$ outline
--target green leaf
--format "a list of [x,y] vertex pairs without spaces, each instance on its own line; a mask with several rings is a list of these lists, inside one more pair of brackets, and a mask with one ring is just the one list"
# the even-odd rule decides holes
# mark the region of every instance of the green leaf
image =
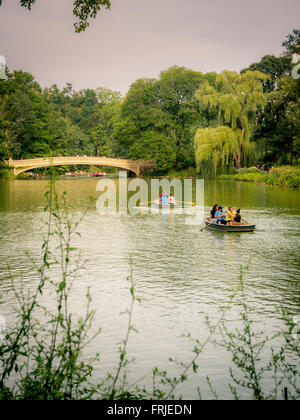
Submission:
[[66,285],[66,283],[67,282],[63,281],[59,284],[59,288],[58,291],[60,292],[65,289]]

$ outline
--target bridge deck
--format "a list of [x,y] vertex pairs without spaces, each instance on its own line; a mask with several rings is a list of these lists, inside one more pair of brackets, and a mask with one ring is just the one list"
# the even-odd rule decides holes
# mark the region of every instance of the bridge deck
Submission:
[[59,156],[61,157],[56,157],[48,158],[50,157],[29,159],[14,160],[10,159],[7,163],[12,169],[14,174],[16,175],[27,170],[43,167],[54,166],[83,165],[91,165],[113,167],[128,170],[133,172],[140,176],[143,171],[148,170],[153,170],[155,167],[155,162],[150,160],[138,160],[124,159],[100,157],[77,156],[71,157]]

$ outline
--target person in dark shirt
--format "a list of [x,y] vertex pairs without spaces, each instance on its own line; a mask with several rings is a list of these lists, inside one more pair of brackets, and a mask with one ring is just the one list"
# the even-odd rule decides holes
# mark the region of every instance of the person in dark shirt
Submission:
[[241,219],[240,210],[241,209],[236,210],[236,216],[234,218],[234,223],[239,223],[237,224],[241,223]]

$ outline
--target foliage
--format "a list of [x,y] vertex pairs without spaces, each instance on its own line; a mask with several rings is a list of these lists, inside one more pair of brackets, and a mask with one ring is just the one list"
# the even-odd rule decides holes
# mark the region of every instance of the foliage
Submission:
[[268,92],[267,104],[264,110],[259,111],[257,127],[253,137],[257,147],[259,162],[269,166],[275,163],[281,165],[292,164],[297,164],[299,157],[299,104],[300,84],[299,80],[293,80],[291,73],[292,65],[291,60],[294,53],[300,53],[300,30],[294,29],[283,44],[284,50],[281,57],[267,56],[263,57],[260,63],[256,63],[248,68],[256,68],[270,76],[270,79],[265,86],[265,91]]
[[159,81],[157,82],[158,92],[158,99],[164,112],[167,114],[172,130],[172,136],[175,147],[176,154],[175,159],[175,169],[181,169],[194,165],[193,137],[195,132],[195,123],[203,119],[195,97],[195,93],[204,79],[202,73],[187,69],[183,67],[174,66],[168,70],[161,72]]
[[157,85],[155,79],[140,79],[132,84],[130,89],[124,101],[121,106],[120,118],[116,123],[114,133],[114,137],[117,143],[118,155],[135,159],[156,159],[158,169],[169,169],[175,161],[175,150],[172,144],[172,138],[171,125],[168,117],[159,104],[157,93]]
[[[72,278],[85,263],[78,256],[71,268],[71,260],[75,250],[72,243],[80,222],[85,214],[85,210],[78,218],[72,211],[67,202],[66,192],[58,196],[53,177],[46,195],[47,204],[45,210],[48,215],[40,265],[31,260],[39,278],[35,289],[26,293],[22,283],[17,285],[13,276],[9,275],[18,304],[16,324],[7,331],[0,345],[0,400],[51,400],[94,399],[123,400],[146,399],[165,400],[182,398],[177,393],[178,387],[188,380],[188,376],[199,372],[199,359],[209,343],[220,344],[226,347],[232,355],[233,362],[240,373],[239,377],[231,370],[235,385],[230,385],[234,398],[238,398],[239,390],[245,387],[251,390],[254,399],[275,399],[280,398],[279,392],[287,382],[289,389],[289,398],[297,399],[300,395],[299,382],[299,343],[293,336],[295,325],[289,315],[283,311],[283,315],[289,331],[277,334],[285,340],[278,349],[271,348],[272,353],[265,365],[261,366],[260,354],[270,340],[261,333],[254,332],[244,289],[244,274],[241,270],[240,286],[242,308],[241,317],[243,329],[232,332],[226,328],[226,314],[237,295],[238,289],[230,297],[228,304],[221,310],[219,319],[213,324],[207,319],[208,334],[203,343],[187,334],[185,337],[193,344],[191,360],[181,362],[172,358],[168,359],[178,368],[178,375],[170,377],[167,371],[155,367],[152,371],[152,390],[140,384],[141,380],[132,385],[128,384],[128,367],[133,362],[128,358],[127,349],[131,332],[137,332],[132,324],[134,304],[139,300],[136,296],[133,282],[132,261],[129,279],[131,302],[127,310],[128,322],[125,337],[119,350],[119,359],[115,371],[106,375],[95,385],[91,383],[94,362],[99,360],[99,353],[86,362],[82,358],[82,352],[85,346],[100,333],[100,329],[91,335],[92,324],[95,313],[91,308],[91,296],[87,290],[87,305],[85,315],[76,319],[69,309],[72,287]],[[42,294],[52,290],[56,298],[57,306],[56,311],[51,311],[42,305]],[[264,374],[273,371],[274,390],[264,389]],[[219,398],[210,378],[205,378],[214,399]],[[219,330],[223,338],[221,343],[215,340]],[[55,270],[55,276],[51,274],[52,266]],[[57,267],[61,273],[57,277]]]
[[290,164],[297,163],[299,156],[300,122],[300,105],[298,100],[300,93],[300,82],[291,78],[293,77],[283,76],[278,81],[276,90],[268,94],[268,101],[265,110],[261,111],[256,131],[254,136],[258,149],[262,156],[262,163],[274,162],[281,164]]
[[[247,302],[245,291],[244,271],[241,267],[240,282],[240,298],[242,309],[240,313],[243,326],[243,330],[237,329],[234,331],[230,331],[223,322],[220,329],[221,334],[223,338],[221,345],[225,347],[231,355],[233,364],[235,368],[230,368],[230,373],[234,384],[229,385],[231,391],[233,395],[234,399],[242,399],[239,395],[239,390],[246,389],[251,391],[253,400],[280,399],[279,389],[281,391],[281,399],[285,398],[283,384],[289,387],[288,399],[299,399],[300,395],[300,373],[298,368],[299,364],[300,352],[299,340],[293,334],[295,323],[282,307],[282,315],[287,327],[287,331],[283,332],[279,332],[270,337],[266,336],[265,331],[256,331],[251,316],[250,308]],[[279,336],[283,341],[277,352],[271,345],[269,361],[265,358],[266,346]],[[271,392],[264,389],[264,377],[267,372],[272,372],[272,377],[274,381],[274,387]],[[287,361],[287,353],[292,357]]]
[[165,172],[173,168],[178,169],[186,168],[194,165],[193,136],[199,124],[206,124],[207,113],[200,110],[196,101],[194,95],[200,84],[206,77],[214,80],[214,74],[205,75],[185,68],[175,66],[161,73],[159,79],[140,79],[132,84],[121,106],[120,118],[115,125],[114,137],[119,147],[119,154],[136,159],[142,158],[155,159],[158,169]]
[[[43,90],[31,74],[20,71],[7,72],[7,80],[0,80],[0,163],[11,157],[15,159],[59,155],[90,155],[139,159],[152,159],[156,161],[158,175],[172,171],[183,171],[197,166],[203,176],[213,176],[218,173],[233,172],[233,166],[239,168],[259,163],[269,167],[273,165],[297,165],[300,155],[300,81],[290,77],[291,53],[297,49],[299,30],[294,30],[284,44],[284,56],[265,55],[261,60],[238,73],[225,71],[220,74],[199,72],[176,66],[161,72],[158,79],[140,79],[132,84],[124,99],[120,93],[101,87],[94,90],[87,89],[76,92],[68,82],[62,90],[55,85]],[[7,172],[3,168],[0,175]]]
[[241,70],[241,74],[245,74],[248,71],[258,71],[263,73],[269,76],[267,80],[263,82],[264,92],[271,92],[276,90],[277,85],[277,81],[284,75],[290,74],[291,68],[291,61],[290,57],[277,57],[273,55],[266,55],[262,57],[261,62],[251,64],[248,68]]
[[[85,315],[75,320],[73,315],[69,313],[69,303],[72,285],[72,279],[80,267],[80,260],[76,261],[76,269],[70,267],[71,254],[74,250],[71,245],[71,240],[84,213],[77,221],[67,205],[65,192],[61,197],[56,193],[55,184],[52,178],[49,190],[46,194],[47,204],[45,209],[48,213],[48,219],[46,223],[47,230],[42,250],[41,266],[37,265],[35,261],[31,260],[33,266],[39,278],[35,290],[25,293],[23,282],[21,288],[15,284],[14,278],[9,274],[10,279],[19,305],[16,324],[7,332],[4,340],[0,345],[0,399],[68,399],[84,397],[81,390],[91,374],[91,365],[80,360],[81,351],[89,342],[91,338],[88,334],[95,313],[90,308],[91,298],[87,290],[87,309]],[[42,306],[41,299],[46,287],[49,293],[51,289],[56,294],[57,304],[57,312],[52,312]],[[51,270],[52,266],[59,266],[61,275],[51,276]],[[14,385],[9,388],[9,380],[14,375]],[[53,244],[58,253],[53,252]]]
[[300,188],[300,171],[299,167],[285,166],[281,167],[274,167],[267,173],[263,171],[255,172],[246,170],[241,173],[233,175],[221,175],[220,178],[227,179],[234,179],[242,181],[246,181],[265,184],[271,186],[277,187],[281,187]]
[[259,169],[256,167],[251,167],[247,169],[247,172],[250,173],[261,173],[260,169]]
[[[95,18],[103,6],[107,9],[110,9],[111,5],[111,0],[73,0],[73,14],[78,20],[74,23],[75,31],[80,32],[85,31],[89,24],[89,19]],[[36,0],[20,0],[21,6],[31,10],[32,6],[36,3]],[[0,0],[0,7],[2,4],[2,0]]]
[[199,172],[206,177],[210,177],[215,175],[220,171],[230,167],[234,165],[234,157],[237,155],[240,142],[239,133],[226,126],[222,126],[215,128],[207,128],[198,130],[195,136],[195,152],[198,172]]
[[300,29],[294,29],[291,34],[289,34],[286,38],[286,39],[282,44],[282,45],[284,48],[284,56],[290,58],[292,54],[296,52],[298,50],[299,52],[300,38]]
[[[163,400],[182,399],[181,395],[176,394],[177,387],[188,380],[189,373],[198,374],[199,368],[198,361],[207,345],[211,343],[223,346],[230,352],[236,371],[230,368],[230,373],[235,385],[228,384],[235,399],[241,399],[239,393],[244,388],[251,390],[253,399],[277,399],[284,398],[284,385],[289,386],[288,399],[298,399],[300,395],[299,380],[299,362],[300,352],[298,340],[294,337],[295,325],[292,318],[282,309],[283,317],[289,330],[275,334],[270,339],[261,332],[254,332],[245,294],[243,272],[240,277],[241,287],[241,301],[242,305],[241,318],[243,329],[229,330],[226,326],[225,315],[237,293],[232,294],[229,305],[222,309],[220,318],[213,326],[207,317],[208,336],[203,342],[193,338],[189,334],[185,336],[193,343],[193,355],[190,361],[183,362],[170,358],[168,359],[178,367],[179,373],[177,377],[170,377],[167,371],[155,367],[152,371],[152,390],[138,383],[130,386],[127,380],[128,367],[133,360],[127,359],[127,347],[131,331],[136,331],[132,324],[133,309],[136,299],[131,269],[130,282],[131,305],[128,311],[128,325],[125,338],[119,350],[119,362],[114,373],[110,373],[97,385],[92,385],[89,380],[93,372],[93,362],[99,359],[99,354],[87,364],[80,360],[84,344],[91,341],[87,336],[94,313],[89,310],[90,296],[88,295],[88,308],[86,318],[79,321],[77,330],[71,314],[66,312],[69,293],[67,277],[63,277],[63,281],[56,284],[58,304],[58,314],[51,314],[44,308],[45,315],[51,318],[52,329],[46,328],[34,319],[33,312],[40,307],[37,294],[31,302],[26,299],[25,295],[15,291],[20,303],[20,316],[23,323],[5,335],[5,343],[0,346],[0,361],[4,367],[0,387],[0,400],[15,399],[47,400],[66,399],[78,399],[139,400],[148,399]],[[262,354],[267,344],[277,337],[283,338],[283,344],[277,349],[271,348],[271,356],[262,363]],[[275,386],[272,390],[264,385],[265,375],[271,371]],[[213,398],[218,400],[218,395],[214,388],[211,380],[208,376],[206,380]],[[13,375],[16,382],[16,377],[21,376],[17,387],[7,379]],[[45,276],[44,283],[40,282],[38,292],[42,294],[45,284],[48,280]],[[222,342],[214,340],[218,330],[221,332]],[[198,395],[202,400],[202,395],[198,387]]]
[[226,168],[234,161],[237,168],[241,168],[242,164],[252,157],[254,153],[254,143],[250,142],[252,133],[256,120],[256,113],[258,108],[264,108],[266,101],[263,91],[262,82],[267,80],[267,76],[262,73],[257,71],[251,72],[249,71],[242,75],[235,72],[224,71],[216,77],[215,87],[210,85],[207,81],[203,83],[196,95],[201,105],[207,108],[215,108],[218,110],[219,120],[231,127],[223,126],[215,128],[203,129],[198,130],[195,137],[196,161],[199,169],[209,161],[213,162],[214,175],[218,169]]
[[55,85],[43,91],[38,84],[30,74],[19,71],[8,74],[8,80],[0,80],[0,160],[7,160],[10,156],[14,159],[49,156],[51,152],[54,155],[104,155],[108,157],[115,157],[115,146],[113,136],[113,121],[117,118],[122,98],[120,94],[104,88],[99,88],[94,91],[89,89],[75,93],[70,83],[60,91]]

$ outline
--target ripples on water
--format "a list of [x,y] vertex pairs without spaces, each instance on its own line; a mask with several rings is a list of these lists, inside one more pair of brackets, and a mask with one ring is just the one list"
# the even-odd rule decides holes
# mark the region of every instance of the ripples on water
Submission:
[[[227,307],[232,294],[239,286],[240,265],[251,263],[245,278],[247,301],[251,310],[251,315],[258,329],[271,333],[283,326],[279,310],[282,304],[291,314],[299,314],[299,242],[300,202],[299,191],[273,189],[246,183],[233,183],[225,181],[205,183],[205,209],[208,214],[213,204],[220,203],[224,206],[240,207],[245,219],[258,225],[256,232],[234,234],[214,232],[207,230],[200,232],[200,227],[186,224],[187,214],[142,211],[132,215],[99,215],[94,206],[87,214],[80,227],[81,237],[75,238],[75,244],[88,260],[84,269],[80,271],[74,285],[72,307],[75,312],[81,311],[84,306],[84,297],[87,287],[91,288],[93,303],[97,310],[95,325],[104,327],[101,336],[86,350],[88,355],[100,350],[103,361],[97,369],[98,375],[116,366],[118,344],[124,336],[127,318],[119,315],[129,303],[129,255],[131,255],[136,293],[143,301],[134,308],[134,324],[140,332],[132,335],[130,342],[130,355],[136,358],[136,365],[132,369],[132,380],[142,377],[157,365],[161,368],[169,368],[172,375],[176,370],[168,362],[168,357],[176,357],[183,361],[191,360],[193,344],[180,336],[189,333],[203,341],[207,335],[204,319],[208,314],[213,322],[219,319],[221,308]],[[23,276],[25,287],[31,288],[36,280],[31,264],[24,253],[27,249],[33,258],[38,259],[42,242],[44,195],[48,184],[43,181],[12,181],[0,183],[0,292],[4,297],[0,310],[3,315],[10,317],[14,297],[6,274],[8,264],[14,277]],[[202,377],[210,375],[221,397],[230,396],[227,390],[229,357],[223,350],[210,346],[201,357],[200,371]],[[68,192],[69,199],[76,211],[83,207],[91,195],[97,196],[95,179],[58,181],[58,187]],[[240,302],[237,298],[226,315],[228,325],[234,327],[239,325]],[[193,376],[182,390],[186,398],[196,397],[194,391],[199,384],[199,376]],[[53,303],[53,296],[47,293],[43,300],[51,307]]]

